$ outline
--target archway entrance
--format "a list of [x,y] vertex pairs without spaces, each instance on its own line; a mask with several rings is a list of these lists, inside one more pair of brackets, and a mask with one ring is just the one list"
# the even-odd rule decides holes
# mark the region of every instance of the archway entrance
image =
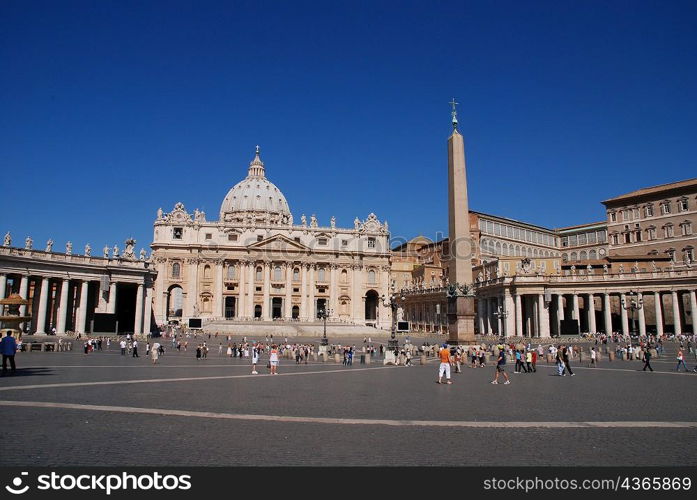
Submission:
[[277,297],[272,299],[272,319],[281,318],[282,316],[282,311],[283,299]]
[[262,314],[262,306],[257,304],[254,308],[254,318],[261,318]]
[[236,298],[235,297],[227,296],[229,297],[225,297],[225,319],[231,319],[236,316],[235,315]]
[[296,321],[299,317],[299,305],[298,307],[297,305],[292,307],[292,319],[296,319]]
[[366,322],[373,322],[377,320],[377,310],[379,297],[377,292],[374,290],[369,290],[365,296],[365,318]]
[[179,286],[174,286],[169,289],[167,297],[167,319],[177,318],[178,319],[182,317],[183,303],[183,289]]

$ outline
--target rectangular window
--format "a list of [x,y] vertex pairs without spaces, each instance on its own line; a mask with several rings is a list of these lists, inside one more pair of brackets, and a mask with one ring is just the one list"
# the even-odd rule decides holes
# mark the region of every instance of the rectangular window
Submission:
[[633,208],[632,211],[634,219],[639,219],[640,215],[640,213],[639,208]]
[[257,241],[262,241],[263,239],[263,235],[257,235]]
[[322,246],[326,246],[327,244],[327,239],[325,238],[319,238],[318,241],[318,245]]
[[653,216],[653,206],[651,205],[647,205],[645,208],[645,217],[649,217]]
[[617,222],[617,214],[615,212],[611,212],[609,215],[610,217],[610,221],[613,222]]
[[210,233],[206,233],[205,235],[205,239],[207,240],[211,240],[212,238],[212,234]]
[[342,244],[343,247],[344,245],[344,247],[348,245],[348,240],[341,240]]
[[596,232],[590,232],[592,233],[587,233],[588,241],[589,244],[595,244],[597,240],[597,237]]
[[598,235],[598,241],[599,243],[603,243],[606,242],[607,238],[607,234],[605,231],[601,231],[597,233]]
[[375,248],[376,244],[376,239],[374,238],[368,238],[368,248]]
[[664,229],[664,234],[665,238],[669,238],[673,237],[674,233],[673,232],[673,227],[671,226],[665,226]]
[[687,222],[681,225],[682,231],[682,235],[685,236],[690,235],[692,234],[692,230],[691,223],[689,222]]
[[585,245],[586,243],[586,234],[584,233],[582,233],[578,235],[578,244],[581,245]]
[[295,293],[299,293],[299,288],[293,288],[293,292]]
[[626,244],[631,243],[631,240],[630,233],[625,233],[624,236],[624,243]]
[[678,201],[679,210],[682,211],[687,211],[688,209],[688,200],[686,199],[682,199]]
[[571,235],[569,238],[569,246],[574,247],[578,245],[577,240],[577,235]]
[[612,237],[612,244],[614,245],[618,245],[619,241],[619,236],[617,234],[613,234]]
[[238,237],[238,235],[236,234],[228,234],[228,241],[237,241]]
[[294,237],[294,241],[298,243],[300,243],[300,237]]
[[567,237],[562,237],[561,241],[562,247],[567,247],[569,244],[569,238]]
[[173,227],[173,239],[182,239],[183,235],[183,228],[179,227],[175,227],[174,229]]
[[670,214],[671,212],[670,208],[670,204],[667,202],[661,205],[661,211],[663,215]]

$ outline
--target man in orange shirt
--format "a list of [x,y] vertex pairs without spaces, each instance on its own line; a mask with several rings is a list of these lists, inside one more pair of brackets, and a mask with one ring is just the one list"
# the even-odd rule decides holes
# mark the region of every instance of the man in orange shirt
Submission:
[[449,351],[448,346],[445,342],[439,352],[440,363],[439,370],[439,377],[437,383],[441,384],[444,373],[446,377],[446,384],[452,384],[451,377],[450,367],[451,363],[451,359],[450,350]]

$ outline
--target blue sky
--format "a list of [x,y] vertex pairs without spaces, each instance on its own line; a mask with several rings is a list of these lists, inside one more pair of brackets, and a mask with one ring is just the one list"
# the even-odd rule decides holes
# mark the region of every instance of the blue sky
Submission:
[[296,218],[315,213],[322,224],[335,214],[339,226],[351,226],[354,217],[365,218],[371,211],[389,222],[393,236],[435,235],[447,231],[447,174],[446,139],[450,132],[449,100],[455,95],[459,103],[460,129],[466,140],[470,208],[554,228],[604,219],[601,200],[642,187],[697,176],[697,3],[662,1],[311,2],[113,1],[70,2],[4,0],[0,5],[0,171],[4,203],[0,218],[0,233],[10,230],[17,245],[29,234],[40,249],[51,236],[60,250],[68,239],[80,250],[87,241],[96,249],[135,237],[139,247],[150,244],[157,207],[170,211],[177,200],[215,219],[227,190],[243,178],[258,143],[270,178],[284,193]]

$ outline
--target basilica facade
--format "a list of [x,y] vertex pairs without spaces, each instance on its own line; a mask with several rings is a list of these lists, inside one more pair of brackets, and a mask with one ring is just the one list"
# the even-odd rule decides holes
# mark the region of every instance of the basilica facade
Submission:
[[222,202],[218,220],[208,220],[205,213],[197,209],[190,213],[182,203],[177,203],[169,214],[159,210],[154,225],[152,257],[157,274],[153,296],[153,314],[158,325],[176,321],[185,323],[192,318],[201,318],[203,325],[218,321],[291,321],[316,322],[324,312],[330,321],[390,328],[390,310],[381,299],[389,294],[390,274],[390,254],[388,226],[371,213],[363,220],[356,218],[351,228],[338,228],[334,216],[328,225],[320,224],[314,215],[295,220],[285,196],[266,176],[266,170],[258,148],[249,166],[247,176],[231,188]]

